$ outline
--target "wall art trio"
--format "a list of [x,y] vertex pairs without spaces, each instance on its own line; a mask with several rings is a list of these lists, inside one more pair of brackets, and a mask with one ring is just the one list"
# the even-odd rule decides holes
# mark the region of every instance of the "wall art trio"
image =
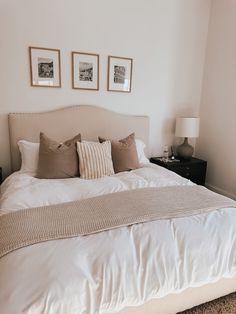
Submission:
[[[31,86],[36,87],[46,87],[61,88],[61,64],[60,49],[54,49],[35,47],[29,47],[30,70]],[[73,51],[71,54],[72,76],[72,88],[74,89],[99,91],[99,55],[91,53],[77,52]],[[107,91],[124,92],[131,92],[132,71],[133,59],[129,58],[112,56],[108,56],[107,83]]]

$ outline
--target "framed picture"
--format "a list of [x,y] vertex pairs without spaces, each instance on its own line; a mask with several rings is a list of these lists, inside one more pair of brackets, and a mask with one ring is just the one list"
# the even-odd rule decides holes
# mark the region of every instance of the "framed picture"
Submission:
[[127,92],[131,92],[132,70],[133,63],[133,59],[129,58],[112,56],[108,56],[108,80],[107,89],[108,91]]
[[29,47],[30,68],[31,86],[36,87],[52,87],[56,88],[61,87],[61,76],[60,53],[60,49],[54,49],[35,47]]
[[93,90],[99,90],[99,55],[97,54],[78,52],[72,52],[72,88],[74,89]]

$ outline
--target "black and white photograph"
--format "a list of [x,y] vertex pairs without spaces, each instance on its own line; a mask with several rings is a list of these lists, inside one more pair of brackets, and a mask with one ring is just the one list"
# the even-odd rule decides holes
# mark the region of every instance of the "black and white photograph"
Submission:
[[121,84],[125,84],[126,73],[126,69],[125,66],[121,66],[115,65],[114,68],[114,83]]
[[80,62],[79,65],[79,80],[82,81],[88,81],[92,82],[93,80],[93,63],[85,62]]
[[54,76],[53,63],[53,59],[47,58],[43,58],[39,57],[38,60],[38,76],[41,78],[53,78]]
[[107,89],[108,91],[125,92],[131,92],[132,70],[133,63],[133,59],[129,58],[123,57],[108,56],[108,78]]
[[61,87],[61,80],[60,59],[60,50],[58,49],[47,48],[35,47],[29,47],[30,66],[30,70],[31,86],[36,87]]
[[72,54],[72,88],[74,89],[89,90],[99,90],[99,55],[97,54],[91,53],[77,52],[73,51]]

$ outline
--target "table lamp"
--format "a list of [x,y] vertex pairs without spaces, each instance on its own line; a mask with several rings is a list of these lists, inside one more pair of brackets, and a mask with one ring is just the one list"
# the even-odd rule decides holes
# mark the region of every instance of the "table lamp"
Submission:
[[181,137],[185,138],[183,144],[179,145],[177,148],[177,154],[179,158],[187,160],[191,158],[193,154],[194,150],[192,146],[188,143],[188,138],[197,138],[199,134],[199,118],[193,117],[189,117],[183,118],[177,118],[176,121],[175,136],[177,137]]

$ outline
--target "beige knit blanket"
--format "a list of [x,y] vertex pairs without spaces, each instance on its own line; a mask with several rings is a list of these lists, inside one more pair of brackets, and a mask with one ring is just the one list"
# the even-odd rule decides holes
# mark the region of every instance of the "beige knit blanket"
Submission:
[[0,216],[0,257],[5,255],[14,250],[33,244],[50,240],[86,235],[114,228],[161,219],[165,219],[176,218],[204,213],[217,209],[228,207],[236,207],[236,202],[232,200],[212,192],[203,187],[197,186],[172,186],[174,187],[154,188],[146,188],[109,194],[78,201],[49,206],[25,209]]

